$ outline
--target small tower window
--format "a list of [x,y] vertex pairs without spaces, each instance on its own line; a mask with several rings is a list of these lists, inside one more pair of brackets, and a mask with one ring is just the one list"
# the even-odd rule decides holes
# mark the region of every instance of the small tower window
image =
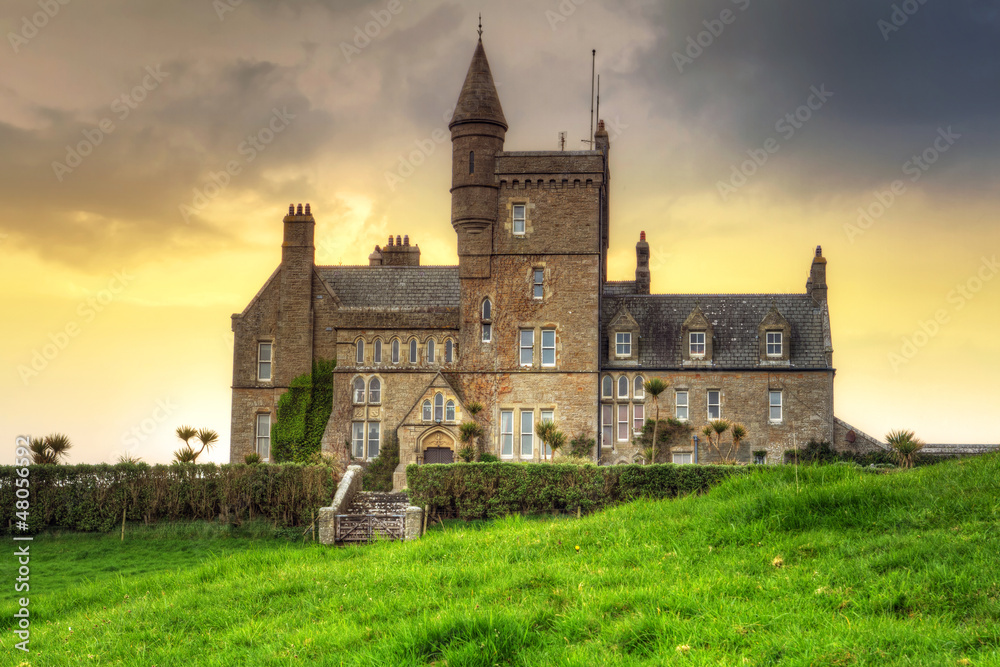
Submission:
[[513,206],[513,233],[516,235],[525,235],[526,206],[523,204],[517,204]]
[[482,342],[487,343],[491,342],[492,338],[492,304],[489,298],[487,298],[483,301],[482,308]]
[[475,155],[474,151],[470,151],[469,158],[469,174],[475,174]]

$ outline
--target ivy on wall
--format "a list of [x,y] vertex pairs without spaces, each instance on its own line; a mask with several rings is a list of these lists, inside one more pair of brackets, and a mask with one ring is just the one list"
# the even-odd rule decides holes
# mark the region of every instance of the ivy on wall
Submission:
[[333,390],[333,372],[337,361],[318,360],[313,363],[312,372],[301,375],[292,380],[289,390],[279,399],[276,411],[276,420],[271,429],[272,456],[275,462],[285,462],[308,463],[321,451],[321,441],[332,410]]

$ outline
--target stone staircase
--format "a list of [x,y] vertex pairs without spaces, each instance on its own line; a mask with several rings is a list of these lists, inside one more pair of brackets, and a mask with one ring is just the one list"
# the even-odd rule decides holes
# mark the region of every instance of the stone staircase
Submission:
[[409,504],[407,494],[395,492],[388,493],[380,492],[361,492],[356,493],[353,500],[343,513],[347,515],[404,515]]

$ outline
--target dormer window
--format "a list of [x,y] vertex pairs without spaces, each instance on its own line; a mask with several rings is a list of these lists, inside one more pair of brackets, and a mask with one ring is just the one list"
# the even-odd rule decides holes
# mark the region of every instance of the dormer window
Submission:
[[620,332],[616,334],[616,343],[615,352],[617,357],[628,357],[632,355],[632,334],[627,332],[624,333]]
[[783,333],[779,331],[777,332],[766,332],[766,355],[769,357],[783,357]]
[[526,227],[525,223],[526,219],[526,205],[522,204],[515,204],[513,207],[513,233],[516,235],[524,235],[526,232]]
[[690,355],[693,359],[695,357],[704,358],[706,351],[706,336],[705,332],[691,332],[689,337]]

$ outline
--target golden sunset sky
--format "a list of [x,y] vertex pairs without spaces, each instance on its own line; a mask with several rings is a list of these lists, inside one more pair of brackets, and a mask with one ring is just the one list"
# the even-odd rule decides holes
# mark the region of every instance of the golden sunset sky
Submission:
[[375,244],[402,233],[421,246],[423,264],[456,264],[455,236],[450,224],[450,143],[440,142],[475,46],[477,14],[484,12],[484,41],[508,121],[507,150],[557,149],[559,131],[567,131],[569,149],[583,149],[590,122],[591,49],[598,49],[602,113],[612,135],[612,280],[633,278],[635,241],[645,229],[652,249],[653,291],[663,293],[803,292],[815,245],[828,257],[838,416],[875,436],[904,427],[931,443],[999,443],[1000,225],[1000,18],[995,2],[930,3],[851,0],[833,3],[751,0],[675,2],[377,0],[373,1],[189,0],[182,2],[7,0],[0,10],[0,229],[0,309],[4,313],[1,440],[12,461],[15,435],[66,432],[75,444],[70,462],[110,462],[126,451],[148,462],[170,461],[179,424],[217,429],[222,441],[209,460],[228,461],[232,351],[230,315],[243,309],[280,261],[281,219],[290,202],[310,202],[317,219],[317,262],[363,265]]

